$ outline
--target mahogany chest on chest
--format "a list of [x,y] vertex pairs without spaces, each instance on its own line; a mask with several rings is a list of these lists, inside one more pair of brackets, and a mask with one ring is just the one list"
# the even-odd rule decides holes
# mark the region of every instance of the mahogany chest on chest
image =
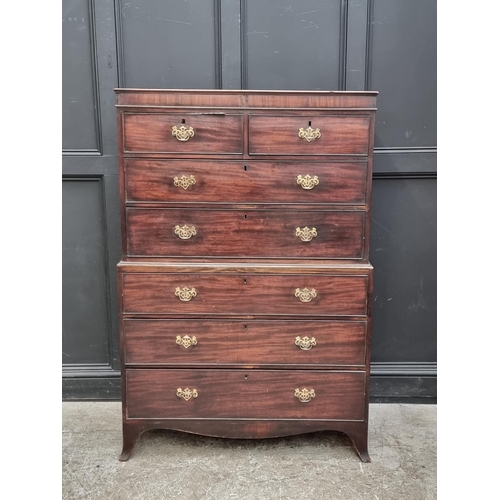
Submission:
[[140,434],[148,429],[162,428],[230,438],[265,438],[323,430],[339,430],[350,436],[361,459],[367,462],[368,400],[373,273],[368,257],[372,164],[376,92],[313,92],[117,89],[122,239],[122,261],[117,265],[120,312],[123,420],[123,449],[120,459],[127,461]]

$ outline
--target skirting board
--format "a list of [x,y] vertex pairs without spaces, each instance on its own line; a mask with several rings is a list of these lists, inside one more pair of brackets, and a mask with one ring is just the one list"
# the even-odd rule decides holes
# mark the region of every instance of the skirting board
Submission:
[[[370,402],[377,403],[400,403],[433,404],[437,403],[437,363],[373,363],[371,367],[370,390]],[[101,400],[121,400],[121,386],[120,375],[119,371],[114,371],[107,376],[103,377],[75,376],[63,377],[62,384],[62,396],[64,401]]]

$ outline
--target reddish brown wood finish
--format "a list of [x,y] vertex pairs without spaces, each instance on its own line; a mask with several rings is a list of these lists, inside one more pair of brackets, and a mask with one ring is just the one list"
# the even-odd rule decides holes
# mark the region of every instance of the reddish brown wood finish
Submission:
[[[188,320],[140,320],[126,319],[123,324],[125,340],[125,363],[132,365],[193,365],[197,366],[212,365],[281,365],[285,367],[292,365],[341,366],[365,366],[366,321],[228,321],[214,320],[210,321]],[[315,340],[315,345],[308,350],[303,350],[295,344],[297,336],[302,339],[306,336]],[[176,343],[177,336],[196,337],[197,344],[186,348]]]
[[[364,371],[332,372],[294,370],[267,371],[253,370],[197,370],[128,369],[127,374],[127,418],[155,419],[176,418],[253,418],[353,420],[362,421],[364,416],[364,395],[365,375]],[[315,397],[305,404],[293,395],[296,388],[314,389]],[[197,389],[198,397],[186,401],[176,395],[178,388]]]
[[[262,162],[253,160],[236,162],[232,161],[204,161],[152,160],[126,159],[124,163],[126,182],[126,202],[182,203],[229,203],[262,204],[290,203],[363,205],[366,201],[367,173],[367,161],[349,162]],[[297,182],[298,175],[318,176],[319,184],[308,190],[301,187]],[[186,189],[174,185],[174,178],[184,176],[194,176],[196,183]]]
[[[229,438],[262,438],[334,429],[349,434],[362,461],[369,461],[367,443],[373,271],[368,261],[369,228],[376,92],[245,91],[117,89],[123,262],[118,265],[123,411],[123,451],[119,460],[127,460],[141,432],[161,428]],[[172,126],[184,124],[195,129],[195,137],[183,143],[172,136]],[[171,225],[196,225],[198,232],[191,240],[179,240]],[[308,403],[302,403],[289,392],[312,384],[317,396]],[[295,238],[295,227],[317,227],[318,236],[306,244]],[[312,128],[320,128],[322,137],[309,143],[298,137],[298,128],[308,128],[310,120]],[[304,190],[295,182],[298,175],[318,175],[320,183],[311,190]],[[197,287],[197,296],[183,303],[173,294],[177,286]],[[305,304],[295,297],[295,288],[315,288],[318,297]],[[173,176],[194,175],[197,183],[186,190],[173,186]],[[175,396],[177,389],[192,386],[200,390],[198,397],[187,402]],[[175,344],[177,334],[197,335],[197,345],[188,349]],[[293,343],[296,336],[316,338],[317,346],[305,352]]]
[[367,422],[323,420],[253,420],[238,419],[234,420],[187,419],[151,420],[128,419],[124,422],[123,429],[124,448],[118,460],[125,461],[129,459],[136,441],[140,434],[151,429],[168,429],[207,436],[235,439],[258,439],[271,438],[323,431],[337,431],[347,434],[352,440],[356,452],[363,462],[370,462],[367,446],[367,436],[368,426]]
[[[127,314],[179,314],[188,316],[194,314],[211,316],[215,314],[246,315],[305,315],[310,316],[365,315],[367,311],[368,276],[247,275],[159,274],[130,274],[123,275],[123,312]],[[174,295],[177,287],[196,288],[197,295],[189,301],[184,302]],[[294,295],[297,288],[315,289],[317,296],[309,302],[302,302]]]
[[274,113],[276,108],[282,108],[302,109],[307,111],[311,109],[326,110],[353,109],[351,108],[375,110],[377,93],[345,92],[331,92],[327,91],[311,92],[289,91],[282,92],[264,91],[245,91],[245,97],[249,108],[275,108],[269,111]]
[[187,108],[195,107],[208,108],[271,108],[274,113],[279,108],[305,109],[314,108],[322,110],[327,109],[370,109],[375,111],[377,92],[304,91],[240,90],[167,90],[122,88],[124,89],[115,89],[118,107],[163,107],[170,108],[174,107]]
[[[188,113],[182,114],[126,114],[124,116],[124,147],[127,152],[167,152],[181,154],[200,153],[211,154],[215,153],[222,154],[241,154],[243,150],[243,115],[227,115],[223,113],[192,114]],[[194,136],[186,141],[180,141],[172,135],[172,126],[182,127],[182,120],[186,121],[185,126],[194,128]]]
[[[128,257],[154,257],[177,256],[192,257],[201,256],[224,257],[330,258],[361,259],[363,255],[365,212],[361,211],[342,212],[338,211],[321,211],[311,212],[296,210],[283,211],[279,210],[241,210],[237,211],[221,210],[179,209],[143,209],[127,208]],[[194,226],[197,234],[188,239],[182,239],[174,233],[176,226]],[[297,227],[317,230],[317,236],[310,241],[303,242],[296,234]]]
[[119,456],[119,461],[127,461],[130,457],[134,447],[141,433],[148,429],[147,428],[142,421],[131,423],[126,416],[126,401],[125,390],[126,386],[125,375],[122,378],[122,411],[123,415],[122,419],[123,437],[123,446],[121,454]]
[[[249,116],[249,154],[280,155],[367,155],[370,119],[368,114],[358,116],[346,115],[324,116],[305,115],[299,116]],[[310,126],[314,129],[320,129],[321,137],[308,142],[298,136],[299,128],[306,129]]]
[[220,259],[212,259],[208,262],[200,259],[189,259],[163,261],[158,259],[153,259],[149,261],[138,260],[122,261],[118,263],[117,268],[124,273],[167,273],[186,274],[199,273],[207,275],[216,274],[226,274],[230,275],[247,273],[254,274],[299,275],[311,275],[332,274],[346,276],[357,276],[361,275],[370,276],[374,267],[369,263],[363,262],[354,264],[341,261],[313,261],[288,263],[281,260],[274,260],[270,263],[244,261],[227,262]]

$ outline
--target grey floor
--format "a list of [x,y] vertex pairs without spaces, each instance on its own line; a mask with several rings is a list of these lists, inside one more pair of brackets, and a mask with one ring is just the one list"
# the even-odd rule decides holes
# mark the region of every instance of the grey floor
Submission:
[[121,405],[114,402],[64,402],[63,407],[63,499],[149,500],[172,499],[198,500],[205,499],[270,500],[274,499],[349,500],[430,500],[436,498],[436,405],[370,404],[370,423],[369,446],[372,463],[362,464],[353,450],[349,439],[340,433],[324,432],[292,437],[256,441],[224,440],[167,431],[153,431],[142,435],[129,462],[119,462],[117,458],[121,450]]

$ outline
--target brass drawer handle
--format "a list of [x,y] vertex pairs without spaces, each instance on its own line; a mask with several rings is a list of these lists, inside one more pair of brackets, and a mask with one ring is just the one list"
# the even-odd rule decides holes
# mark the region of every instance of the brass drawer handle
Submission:
[[301,350],[309,350],[313,347],[317,345],[316,341],[317,340],[313,337],[310,338],[306,336],[302,338],[298,335],[295,340],[295,345],[299,347],[300,347]]
[[176,338],[176,344],[182,346],[187,349],[188,348],[192,346],[197,345],[197,340],[196,336],[190,337],[186,335],[182,337],[179,334]]
[[297,388],[294,393],[295,397],[299,399],[302,402],[308,402],[317,395],[315,395],[315,390],[313,389],[307,390],[309,389],[304,388],[301,390]]
[[183,399],[186,401],[190,400],[192,398],[196,398],[198,397],[198,393],[197,389],[191,389],[187,388],[183,389],[182,388],[178,388],[176,393],[178,397]]
[[305,302],[309,302],[317,296],[316,290],[313,288],[309,290],[308,288],[300,289],[301,288],[296,288],[295,293],[295,297],[299,298],[300,301]]
[[194,176],[192,175],[187,176],[183,174],[180,178],[176,176],[174,178],[174,186],[184,188],[182,189],[186,190],[191,186],[195,185],[196,184],[196,180]]
[[319,180],[317,175],[313,176],[313,177],[308,174],[304,176],[298,174],[296,182],[305,190],[310,190],[312,189],[319,184]]
[[189,301],[193,298],[197,296],[197,292],[195,288],[183,287],[184,288],[177,287],[175,290],[175,296],[176,296],[182,301]]
[[179,236],[180,239],[185,239],[183,240],[189,239],[197,234],[196,227],[194,226],[184,225],[182,226],[176,225],[174,230],[175,234]]
[[181,127],[173,126],[172,127],[172,135],[176,137],[179,141],[187,141],[195,135],[193,128],[194,127],[187,127],[184,125],[179,126]]
[[321,133],[319,128],[313,129],[310,125],[307,129],[299,128],[298,134],[299,138],[305,139],[307,142],[311,142],[313,140],[318,139],[321,137]]
[[307,226],[303,228],[298,227],[297,226],[295,235],[300,238],[300,240],[304,242],[308,242],[310,241],[318,235],[316,228],[309,229]]

